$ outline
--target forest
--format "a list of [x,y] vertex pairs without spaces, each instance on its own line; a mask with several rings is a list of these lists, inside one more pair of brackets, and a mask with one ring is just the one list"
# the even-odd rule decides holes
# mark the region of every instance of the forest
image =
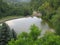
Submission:
[[14,1],[10,2],[9,0],[9,2],[6,0],[0,0],[0,19],[7,17],[10,18],[7,16],[12,16],[12,17],[16,16],[20,16],[24,17],[28,16],[32,16],[33,11],[34,11],[38,12],[42,14],[41,18],[48,23],[50,27],[54,29],[55,32],[47,31],[46,32],[43,37],[40,37],[41,30],[39,30],[39,29],[36,25],[32,25],[30,29],[30,32],[29,33],[25,32],[23,32],[19,35],[17,36],[16,32],[15,32],[13,28],[12,31],[10,30],[9,26],[5,23],[3,22],[1,27],[0,25],[0,45],[60,45],[60,0],[32,0],[29,2],[12,2]]

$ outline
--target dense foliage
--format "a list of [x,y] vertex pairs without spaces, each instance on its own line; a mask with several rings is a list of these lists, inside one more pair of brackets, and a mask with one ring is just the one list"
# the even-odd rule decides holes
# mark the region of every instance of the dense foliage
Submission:
[[33,0],[31,1],[32,9],[38,11],[42,14],[42,18],[46,21],[50,23],[51,26],[52,24],[51,28],[52,26],[56,31],[57,34],[60,35],[60,27],[59,29],[60,25],[60,20],[59,22],[60,18],[60,0]]
[[[11,3],[5,2],[2,0],[0,0],[0,18],[2,18],[8,16],[28,16],[32,14],[32,11],[37,11],[35,12],[39,11],[42,15],[42,17],[41,18],[50,24],[52,28],[54,28],[56,33],[48,32],[46,32],[46,33],[41,39],[40,34],[41,32],[38,27],[34,26],[36,25],[31,26],[30,33],[22,32],[22,34],[21,34],[17,37],[17,41],[16,38],[16,34],[12,28],[12,30],[11,32],[7,24],[3,23],[2,28],[0,25],[0,45],[6,45],[8,43],[8,44],[9,45],[60,45],[60,39],[59,41],[60,37],[60,0],[31,0],[31,2],[27,3],[23,3],[25,2],[21,3],[22,2],[17,3]],[[12,38],[15,38],[13,39],[12,40],[11,42],[10,40],[9,44],[8,41]]]
[[33,14],[32,13],[31,7],[30,7],[28,3],[20,3],[22,2],[14,4],[13,2],[13,4],[6,2],[5,2],[2,0],[0,0],[0,18],[2,18],[8,16],[25,16]]
[[14,31],[12,30],[11,32],[11,30],[7,24],[5,23],[3,23],[0,29],[0,45],[6,45],[8,42],[9,41],[13,38],[16,39],[16,36]]
[[59,34],[60,36],[60,27],[59,29],[60,25],[60,20],[59,22],[60,18],[60,12],[59,14],[60,10],[60,1],[58,0],[45,0],[43,4],[42,2],[42,5],[38,8],[39,10],[42,14],[42,18],[47,21],[50,22],[56,31],[58,35]]
[[8,45],[60,45],[60,39],[59,41],[60,37],[60,36],[56,35],[55,34],[55,33],[48,31],[46,33],[43,37],[40,37],[41,33],[41,29],[40,31],[39,28],[34,25],[32,27],[31,25],[30,32],[31,33],[23,32],[18,36],[16,41],[13,40],[13,39],[10,41],[9,41]]

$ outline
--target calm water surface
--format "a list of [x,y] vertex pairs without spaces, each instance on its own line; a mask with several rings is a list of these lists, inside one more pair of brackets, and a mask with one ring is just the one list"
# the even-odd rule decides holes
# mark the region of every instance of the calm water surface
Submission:
[[42,19],[41,18],[33,17],[25,17],[27,18],[22,18],[11,20],[5,22],[8,24],[11,29],[14,29],[17,34],[21,33],[22,32],[29,32],[31,30],[29,30],[31,25],[35,24],[38,28],[39,27],[40,30],[41,28],[42,32],[41,34],[44,34],[46,30],[49,30],[49,27],[47,23],[42,24]]

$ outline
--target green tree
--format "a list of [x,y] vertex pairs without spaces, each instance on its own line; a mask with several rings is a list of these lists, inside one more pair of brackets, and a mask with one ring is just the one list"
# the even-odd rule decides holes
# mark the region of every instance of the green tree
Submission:
[[8,42],[9,40],[10,42],[11,36],[9,32],[10,32],[10,29],[7,24],[3,23],[2,26],[1,31],[0,29],[1,33],[0,44],[2,45],[6,45]]
[[60,20],[59,22],[60,18],[60,15],[58,14],[57,14],[54,16],[53,17],[52,21],[51,21],[57,34],[60,35]]
[[45,36],[40,39],[40,44],[43,45],[60,45],[59,41],[60,42],[59,38],[60,40],[60,36],[54,34],[53,32],[47,31],[45,35],[43,35]]
[[[31,29],[30,29],[31,30],[30,33],[22,32],[18,37],[16,41],[15,41],[12,39],[11,41],[9,41],[8,45],[60,45],[60,40],[59,39],[60,39],[60,36],[59,35],[56,35],[56,33],[53,33],[54,32],[48,31],[44,35],[43,37],[39,37],[40,35],[39,34],[41,33],[40,30],[35,25],[32,25]],[[38,37],[39,37],[39,38]]]
[[38,9],[42,14],[42,18],[46,21],[47,21],[51,24],[49,25],[53,25],[51,27],[53,26],[57,33],[58,34],[60,35],[60,32],[59,34],[60,31],[60,27],[59,29],[60,25],[60,20],[59,22],[60,16],[60,12],[59,14],[60,10],[60,4],[59,6],[60,2],[59,4],[60,1],[58,0],[44,0],[42,4]]
[[40,5],[41,7],[42,1],[43,0],[31,0],[30,4],[32,8],[33,12],[35,9],[37,11],[39,7]]
[[39,28],[34,25],[32,25],[30,29],[31,30],[30,35],[32,36],[33,40],[37,40],[38,38],[39,35],[40,37],[41,30],[39,30]]
[[16,32],[12,29],[11,33],[12,31],[12,37],[15,41],[17,39],[16,36],[17,36]]
[[[30,30],[31,30],[30,33],[22,32],[18,37],[16,41],[12,41],[7,44],[9,45],[35,45],[35,41],[37,41],[39,34],[40,36],[40,32],[39,28],[34,25],[33,25]],[[34,36],[34,37],[33,38],[33,36]],[[14,43],[13,44],[13,42],[14,42]]]
[[0,28],[0,45],[5,45],[9,42],[7,41],[10,41],[12,38],[16,40],[16,35],[13,29],[12,31],[9,26],[5,23],[4,22]]
[[2,18],[8,16],[25,16],[33,14],[32,13],[32,8],[31,8],[29,3],[19,3],[21,2],[13,4],[12,4],[6,1],[5,3],[4,0],[0,0],[0,18]]

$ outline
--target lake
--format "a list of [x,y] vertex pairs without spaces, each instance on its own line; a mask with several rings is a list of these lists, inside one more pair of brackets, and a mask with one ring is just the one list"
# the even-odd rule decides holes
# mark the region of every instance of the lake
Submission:
[[29,34],[31,25],[35,24],[37,27],[40,27],[38,28],[42,30],[42,33],[40,34],[44,34],[46,30],[49,30],[50,28],[47,23],[44,22],[43,24],[43,20],[41,18],[35,17],[23,17],[25,18],[20,18],[7,21],[4,23],[7,23],[11,29],[14,29],[17,34],[19,34],[23,32],[28,32]]

